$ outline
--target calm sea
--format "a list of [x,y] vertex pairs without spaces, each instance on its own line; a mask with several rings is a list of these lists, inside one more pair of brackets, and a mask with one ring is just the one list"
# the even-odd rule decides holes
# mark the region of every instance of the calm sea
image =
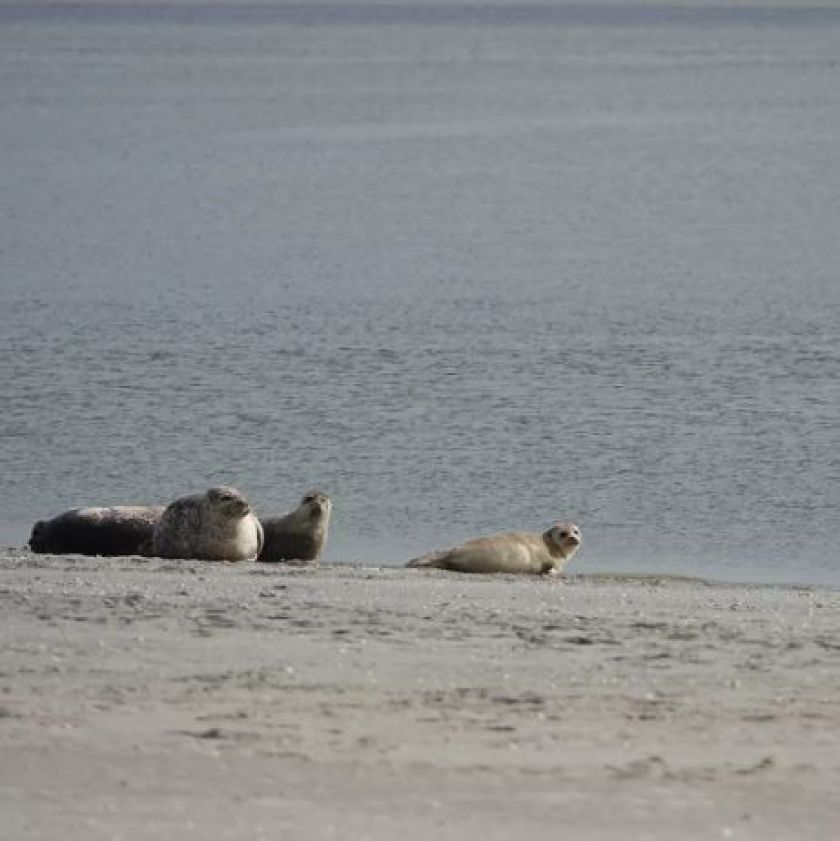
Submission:
[[222,482],[239,485],[261,513],[287,511],[310,486],[332,494],[336,511],[327,560],[393,563],[476,534],[513,528],[541,530],[560,517],[580,523],[586,544],[570,570],[636,570],[766,581],[840,582],[840,8],[656,4],[251,4],[124,1],[96,4],[0,3],[0,543],[22,545],[34,520],[77,505],[165,501]]

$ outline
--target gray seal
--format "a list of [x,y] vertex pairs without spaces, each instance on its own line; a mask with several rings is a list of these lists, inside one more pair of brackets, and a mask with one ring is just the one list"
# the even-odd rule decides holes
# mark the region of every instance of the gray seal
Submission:
[[251,512],[250,506],[244,495],[236,488],[220,486],[211,488],[204,493],[178,498],[167,507],[153,531],[152,554],[158,557],[218,561],[255,560],[263,546],[263,531],[258,519]]
[[33,552],[55,554],[76,554],[106,556],[126,556],[142,554],[142,547],[151,540],[155,525],[164,512],[163,506],[113,506],[79,508],[66,511],[48,520],[39,520],[32,527],[29,546]]
[[436,551],[411,560],[406,566],[434,568],[470,573],[510,573],[555,574],[561,573],[565,564],[576,553],[582,542],[580,530],[574,523],[557,523],[543,533],[511,532],[473,539],[453,548]]
[[282,516],[261,519],[266,541],[257,561],[264,562],[300,561],[309,562],[317,560],[326,543],[332,505],[330,498],[323,492],[313,490],[306,493],[295,510]]

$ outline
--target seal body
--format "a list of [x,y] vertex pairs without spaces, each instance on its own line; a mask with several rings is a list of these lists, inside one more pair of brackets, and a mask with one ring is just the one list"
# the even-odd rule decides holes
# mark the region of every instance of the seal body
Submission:
[[155,525],[164,512],[163,506],[114,506],[71,509],[49,520],[38,521],[33,525],[29,542],[30,549],[36,553],[97,555],[102,556],[125,556],[141,554],[143,545],[149,545]]
[[260,562],[302,561],[307,562],[315,561],[321,553],[326,543],[332,505],[330,498],[320,491],[314,490],[305,494],[297,508],[286,515],[261,519],[265,540],[263,548],[258,558]]
[[579,528],[574,523],[557,523],[542,534],[523,532],[510,532],[484,537],[475,538],[453,548],[438,551],[413,559],[408,563],[408,567],[425,567],[472,573],[497,573],[556,574],[562,572],[563,566],[575,553],[582,542]]
[[243,494],[235,488],[221,486],[212,488],[204,493],[180,498],[168,505],[154,528],[151,553],[158,557],[220,561],[255,560],[262,548],[263,532],[258,519],[251,513],[249,503]]

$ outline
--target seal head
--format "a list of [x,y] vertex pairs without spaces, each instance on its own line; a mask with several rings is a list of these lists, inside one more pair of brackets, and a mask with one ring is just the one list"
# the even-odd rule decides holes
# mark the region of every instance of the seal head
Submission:
[[555,573],[562,571],[562,566],[575,554],[582,544],[582,538],[580,530],[576,524],[569,522],[559,522],[554,525],[543,534],[543,538],[551,555],[561,561],[559,568],[556,562],[548,572]]
[[250,513],[250,504],[244,495],[237,488],[222,486],[209,488],[206,495],[208,507],[215,509],[219,515],[235,519],[243,517]]

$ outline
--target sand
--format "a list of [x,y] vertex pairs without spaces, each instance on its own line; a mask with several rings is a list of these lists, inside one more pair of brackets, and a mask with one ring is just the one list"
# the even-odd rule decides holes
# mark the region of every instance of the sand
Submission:
[[0,554],[0,756],[0,836],[11,839],[468,839],[835,838],[840,830],[840,591],[818,588],[735,585],[674,578],[573,576],[563,579],[467,576],[437,571],[332,566],[310,569],[124,559],[35,556],[11,549]]

